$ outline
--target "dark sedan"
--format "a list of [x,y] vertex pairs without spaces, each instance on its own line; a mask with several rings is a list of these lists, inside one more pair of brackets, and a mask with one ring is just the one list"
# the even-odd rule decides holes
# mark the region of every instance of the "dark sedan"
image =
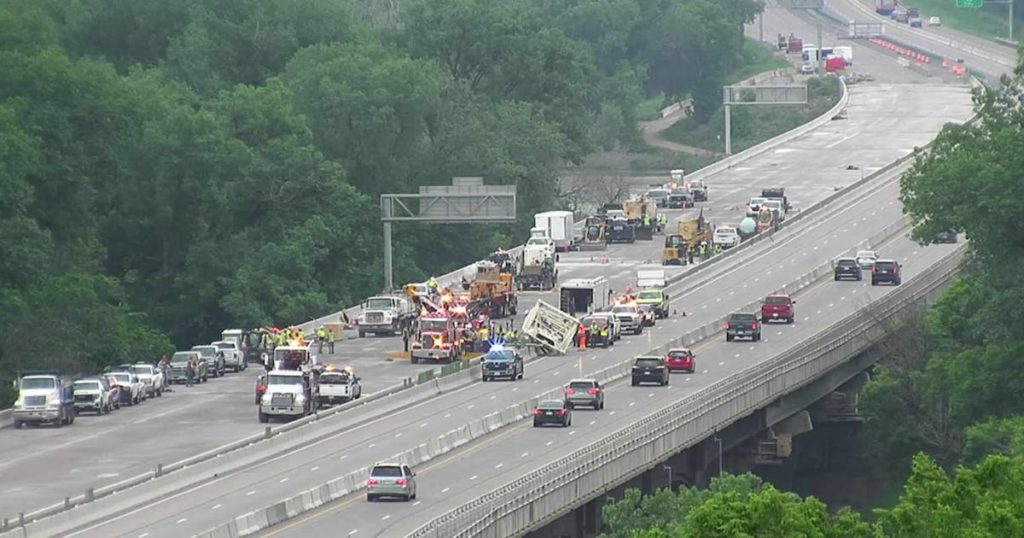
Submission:
[[546,400],[538,403],[534,413],[533,426],[538,427],[548,424],[555,424],[563,427],[567,427],[571,425],[571,410],[564,400]]

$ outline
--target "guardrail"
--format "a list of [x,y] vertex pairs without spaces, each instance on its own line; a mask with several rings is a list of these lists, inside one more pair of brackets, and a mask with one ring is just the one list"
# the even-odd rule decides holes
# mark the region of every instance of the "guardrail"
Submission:
[[771,360],[730,376],[565,457],[439,517],[409,535],[416,538],[448,538],[476,536],[499,537],[516,535],[552,520],[565,511],[613,488],[672,454],[709,436],[717,429],[770,403],[782,395],[795,390],[869,346],[886,332],[881,322],[893,319],[908,305],[935,295],[955,272],[965,248],[962,244],[953,253],[891,293],[873,303],[870,312],[856,312],[821,332],[817,336]]
[[[234,538],[250,535],[364,489],[368,468],[362,468],[268,506],[245,514],[199,535],[203,538]],[[533,409],[540,400],[561,397],[561,390],[554,389],[480,418],[407,451],[392,456],[388,461],[400,461],[411,466],[416,466],[441,456],[500,428],[509,426],[531,416]],[[650,352],[663,354],[673,347],[694,345],[721,332],[726,316],[695,329]],[[819,266],[774,292],[793,295],[833,274],[831,261]],[[606,385],[630,375],[633,360],[630,358],[587,375]],[[872,244],[881,244],[909,227],[909,219],[900,219],[866,240]],[[754,310],[761,302],[756,301],[747,305],[744,310]]]

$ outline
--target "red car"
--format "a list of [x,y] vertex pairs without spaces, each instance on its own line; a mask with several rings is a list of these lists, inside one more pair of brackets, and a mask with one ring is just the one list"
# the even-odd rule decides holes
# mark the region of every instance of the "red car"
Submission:
[[666,356],[666,362],[670,372],[677,371],[681,371],[691,373],[695,373],[695,356],[692,351],[686,348],[676,348],[670,350]]
[[795,312],[794,308],[795,302],[789,295],[769,295],[765,300],[761,308],[761,322],[766,323],[773,321],[784,321],[788,324],[793,323],[795,316]]

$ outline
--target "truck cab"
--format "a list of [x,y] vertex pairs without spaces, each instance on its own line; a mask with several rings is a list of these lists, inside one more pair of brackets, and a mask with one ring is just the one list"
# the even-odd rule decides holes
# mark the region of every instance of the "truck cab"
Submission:
[[13,427],[18,428],[27,423],[39,424],[49,422],[58,427],[73,424],[75,416],[74,389],[71,379],[55,372],[26,375],[12,383],[19,394],[12,409]]
[[289,370],[273,370],[267,374],[266,389],[261,397],[258,414],[259,422],[267,423],[272,416],[282,417],[292,419],[300,418],[314,412],[317,408],[317,386],[315,374],[311,371]]
[[419,320],[419,328],[416,341],[411,344],[411,363],[416,364],[421,360],[427,360],[450,363],[459,358],[462,352],[462,344],[457,325],[452,317],[443,313],[430,313],[422,315]]
[[366,333],[389,335],[398,335],[412,322],[417,313],[415,306],[405,297],[395,295],[393,296],[374,296],[361,303],[362,311],[357,317],[358,337],[365,337]]

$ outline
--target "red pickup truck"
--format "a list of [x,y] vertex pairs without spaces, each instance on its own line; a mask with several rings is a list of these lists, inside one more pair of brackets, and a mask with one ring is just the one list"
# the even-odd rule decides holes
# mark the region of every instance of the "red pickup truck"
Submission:
[[769,295],[764,301],[761,307],[761,319],[764,324],[773,321],[784,321],[788,324],[793,323],[795,316],[795,312],[794,308],[795,302],[789,295]]

